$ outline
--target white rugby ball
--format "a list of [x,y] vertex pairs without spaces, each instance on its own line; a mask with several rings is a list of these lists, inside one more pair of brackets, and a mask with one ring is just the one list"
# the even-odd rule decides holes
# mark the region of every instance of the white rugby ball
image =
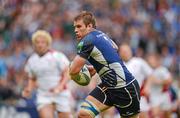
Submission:
[[76,83],[82,86],[85,86],[89,84],[91,79],[90,73],[87,67],[85,66],[87,65],[84,65],[79,73],[79,74],[74,80]]

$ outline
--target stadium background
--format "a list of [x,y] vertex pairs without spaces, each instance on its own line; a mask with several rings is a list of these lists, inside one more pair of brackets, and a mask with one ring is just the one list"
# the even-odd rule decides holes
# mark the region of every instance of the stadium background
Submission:
[[[22,99],[20,94],[25,83],[23,76],[23,68],[26,60],[32,52],[31,41],[31,36],[33,32],[40,28],[49,31],[52,35],[54,40],[52,44],[53,48],[63,52],[72,60],[76,52],[76,41],[74,37],[72,19],[80,11],[85,10],[92,11],[97,18],[97,24],[99,29],[105,32],[119,45],[123,42],[128,42],[131,46],[136,56],[143,56],[146,54],[156,51],[156,49],[162,49],[161,54],[163,58],[163,65],[167,67],[173,75],[173,86],[177,96],[180,94],[180,0],[102,0],[29,0],[1,0],[0,3],[0,114],[0,118],[3,118],[9,116],[14,118],[18,118],[24,116],[23,118],[30,117],[34,118],[38,116],[33,101],[35,97],[29,100]],[[88,92],[94,85],[82,89],[76,86],[73,93],[75,107],[78,106],[79,101],[83,99]],[[80,90],[82,92],[75,92]],[[19,112],[24,111],[26,112]]]

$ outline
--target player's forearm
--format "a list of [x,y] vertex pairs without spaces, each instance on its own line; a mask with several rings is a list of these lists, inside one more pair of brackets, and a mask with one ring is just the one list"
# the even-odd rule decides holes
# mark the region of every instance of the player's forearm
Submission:
[[75,75],[79,73],[81,69],[80,67],[75,65],[76,64],[72,64],[74,63],[72,62],[69,68],[69,75],[71,76]]
[[74,73],[76,74],[70,74],[70,78],[73,80],[75,80],[80,76],[79,73]]
[[31,91],[33,91],[36,87],[36,80],[32,79],[29,78],[28,81],[28,83],[26,87],[26,90]]
[[74,58],[74,59],[70,65],[69,70],[69,74],[71,75],[75,75],[79,73],[81,69],[84,65],[86,61],[86,60],[78,55]]
[[65,86],[68,82],[70,79],[68,66],[67,69],[66,67],[62,73],[61,78],[61,79],[58,86],[60,87],[61,86]]

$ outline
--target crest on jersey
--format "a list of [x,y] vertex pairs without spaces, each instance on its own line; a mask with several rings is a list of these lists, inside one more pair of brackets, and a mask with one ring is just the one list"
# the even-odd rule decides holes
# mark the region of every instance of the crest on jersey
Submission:
[[82,49],[84,42],[80,42],[77,47],[78,54],[79,52],[80,54],[80,52]]

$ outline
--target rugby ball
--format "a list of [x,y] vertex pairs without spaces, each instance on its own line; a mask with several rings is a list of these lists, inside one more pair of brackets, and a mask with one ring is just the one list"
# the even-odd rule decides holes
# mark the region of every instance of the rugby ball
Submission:
[[78,84],[82,86],[85,86],[89,84],[91,79],[90,73],[87,67],[85,66],[87,65],[84,65],[79,73],[73,80]]

